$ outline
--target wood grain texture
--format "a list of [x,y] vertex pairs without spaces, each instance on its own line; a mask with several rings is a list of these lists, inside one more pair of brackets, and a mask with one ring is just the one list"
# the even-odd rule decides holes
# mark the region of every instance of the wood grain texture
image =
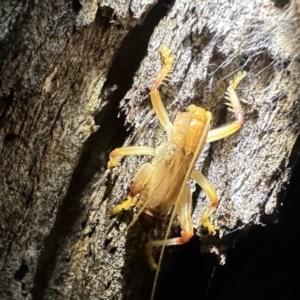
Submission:
[[[207,146],[197,165],[217,189],[221,202],[218,210],[212,219],[218,231],[217,237],[208,237],[199,229],[199,215],[207,204],[204,194],[196,189],[197,202],[193,216],[195,225],[206,250],[216,245],[220,250],[228,247],[228,239],[220,238],[254,224],[262,224],[262,216],[273,213],[281,205],[277,195],[290,176],[288,165],[290,153],[299,132],[299,98],[298,83],[300,78],[299,59],[299,4],[297,0],[284,7],[277,7],[273,1],[176,1],[173,6],[171,1],[92,1],[27,1],[3,1],[0,16],[0,66],[1,70],[0,89],[0,203],[1,207],[0,230],[0,299],[147,299],[153,276],[147,265],[143,250],[147,236],[137,225],[108,252],[104,248],[114,241],[132,217],[132,213],[121,213],[118,217],[110,219],[106,211],[126,197],[129,185],[139,165],[148,159],[139,157],[124,158],[120,167],[110,172],[105,169],[109,151],[123,144],[156,146],[166,138],[154,115],[148,97],[149,87],[161,66],[158,50],[162,44],[168,45],[175,57],[174,69],[167,87],[161,87],[162,98],[172,119],[192,102],[213,112],[213,128],[231,120],[231,115],[226,109],[223,97],[230,79],[240,68],[249,72],[238,89],[245,115],[245,122],[242,129],[231,137]],[[150,238],[158,238],[163,233],[158,230]],[[195,190],[195,184],[191,182],[191,189]]]

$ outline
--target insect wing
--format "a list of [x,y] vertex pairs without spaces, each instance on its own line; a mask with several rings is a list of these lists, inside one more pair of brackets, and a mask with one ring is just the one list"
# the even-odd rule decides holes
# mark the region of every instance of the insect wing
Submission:
[[149,208],[158,210],[166,214],[174,204],[175,202],[181,186],[183,184],[186,171],[191,160],[192,156],[185,156],[184,152],[180,147],[174,151],[172,155],[169,155],[168,159],[160,158],[155,164],[151,178],[151,179],[145,188],[145,194],[148,200],[148,206]]

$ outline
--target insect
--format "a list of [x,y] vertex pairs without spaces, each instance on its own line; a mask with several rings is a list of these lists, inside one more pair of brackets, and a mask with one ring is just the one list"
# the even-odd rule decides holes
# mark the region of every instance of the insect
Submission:
[[[243,123],[243,116],[240,102],[235,90],[240,81],[245,77],[246,72],[238,72],[230,82],[226,95],[230,109],[234,114],[235,118],[233,122],[218,128],[210,130],[212,114],[200,107],[191,104],[186,112],[179,112],[172,125],[169,119],[159,93],[158,88],[171,72],[174,59],[168,46],[162,46],[160,50],[163,66],[150,88],[150,96],[153,108],[160,123],[164,128],[167,134],[167,140],[163,142],[156,148],[144,146],[132,146],[117,148],[110,153],[110,159],[108,163],[108,168],[116,167],[119,163],[121,157],[129,155],[147,155],[153,157],[152,162],[145,163],[138,170],[130,187],[130,192],[126,200],[112,208],[111,214],[114,215],[123,210],[127,210],[136,205],[139,210],[127,228],[128,230],[138,219],[143,227],[151,228],[164,219],[173,207],[170,223],[164,240],[149,241],[146,245],[146,251],[150,265],[156,272],[151,298],[153,299],[156,284],[165,246],[178,245],[188,242],[193,235],[191,194],[187,184],[188,178],[193,178],[202,188],[210,201],[210,204],[201,216],[201,225],[207,228],[209,234],[215,234],[215,229],[209,219],[218,206],[219,200],[214,188],[200,171],[195,169],[194,166],[206,143],[218,140],[228,136],[237,131]],[[181,237],[168,238],[172,221],[177,214],[181,225]],[[158,264],[153,259],[152,248],[162,246]]]

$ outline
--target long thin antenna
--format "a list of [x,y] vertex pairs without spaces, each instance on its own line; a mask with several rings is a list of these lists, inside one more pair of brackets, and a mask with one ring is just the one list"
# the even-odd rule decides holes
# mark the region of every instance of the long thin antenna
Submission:
[[207,286],[204,298],[204,300],[206,300],[209,292],[210,288],[214,275],[216,268],[216,266],[214,266],[212,272],[208,283]]
[[[164,241],[165,240],[167,239],[171,229],[172,223],[175,217],[179,203],[178,199],[179,200],[184,190],[185,184],[189,178],[191,173],[198,158],[204,147],[206,141],[208,130],[209,132],[211,120],[208,119],[203,130],[203,133],[200,139],[195,152],[185,176],[185,177],[175,204],[172,213],[167,229]],[[158,277],[159,272],[162,261],[163,256],[166,245],[164,244],[163,243],[162,247],[158,262],[156,271],[152,290],[150,299],[153,300],[154,298]]]

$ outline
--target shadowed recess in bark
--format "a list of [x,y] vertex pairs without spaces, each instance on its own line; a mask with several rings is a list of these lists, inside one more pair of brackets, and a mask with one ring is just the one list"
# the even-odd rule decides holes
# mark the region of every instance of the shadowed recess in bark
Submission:
[[[299,262],[296,251],[288,246],[294,244],[295,237],[299,236],[298,216],[299,208],[298,196],[300,192],[298,183],[300,172],[300,140],[299,136],[289,160],[289,168],[294,169],[289,185],[284,187],[278,196],[278,206],[271,215],[263,215],[262,222],[268,226],[258,227],[250,226],[243,232],[239,231],[223,237],[227,240],[226,244],[233,246],[229,252],[224,266],[220,265],[216,256],[209,254],[200,254],[201,242],[195,237],[188,244],[180,246],[181,252],[175,246],[168,256],[173,256],[171,265],[162,267],[160,282],[155,300],[164,299],[166,294],[171,299],[178,299],[187,298],[192,300],[201,299],[207,300],[220,299],[292,299],[297,292],[298,284]],[[184,286],[184,289],[176,289],[177,286]],[[282,207],[280,203],[286,203]]]
[[23,262],[18,270],[15,272],[14,277],[16,280],[21,281],[26,275],[29,271],[28,266]]
[[274,3],[275,7],[282,8],[282,9],[286,7],[290,2],[289,0],[272,0]]
[[[235,243],[235,247],[229,252],[226,265],[217,267],[213,276],[208,296],[205,300],[214,299],[293,299],[295,294],[298,294],[299,278],[299,265],[298,252],[294,248],[295,239],[299,234],[299,202],[298,200],[300,191],[299,187],[300,165],[299,155],[300,151],[300,139],[299,136],[289,162],[289,167],[293,169],[290,184],[279,193],[278,200],[279,204],[277,208],[271,216],[264,216],[263,222],[269,226],[261,227],[253,227],[251,231],[246,234]],[[279,205],[284,202],[283,206]]]
[[79,0],[72,0],[72,7],[75,13],[78,13],[82,7],[82,5]]
[[[90,136],[85,144],[78,164],[74,171],[68,191],[58,211],[55,223],[44,243],[44,249],[38,260],[37,270],[35,275],[33,291],[33,299],[42,299],[45,295],[48,286],[51,279],[55,274],[57,265],[64,254],[61,254],[68,251],[73,240],[85,223],[90,207],[90,203],[82,203],[81,199],[97,173],[105,171],[109,151],[114,148],[122,145],[129,133],[124,126],[124,115],[119,115],[119,103],[123,98],[133,83],[133,77],[146,53],[149,39],[155,27],[168,11],[170,1],[159,1],[147,15],[142,25],[134,27],[123,40],[119,49],[116,54],[100,97],[106,100],[107,104],[95,118],[95,123],[99,126],[99,130]],[[66,260],[68,257],[66,253]]]
[[9,108],[12,104],[14,99],[14,94],[12,91],[10,94],[5,97],[2,97],[0,100],[0,126],[2,126],[4,121],[5,121],[5,117],[7,112]]

